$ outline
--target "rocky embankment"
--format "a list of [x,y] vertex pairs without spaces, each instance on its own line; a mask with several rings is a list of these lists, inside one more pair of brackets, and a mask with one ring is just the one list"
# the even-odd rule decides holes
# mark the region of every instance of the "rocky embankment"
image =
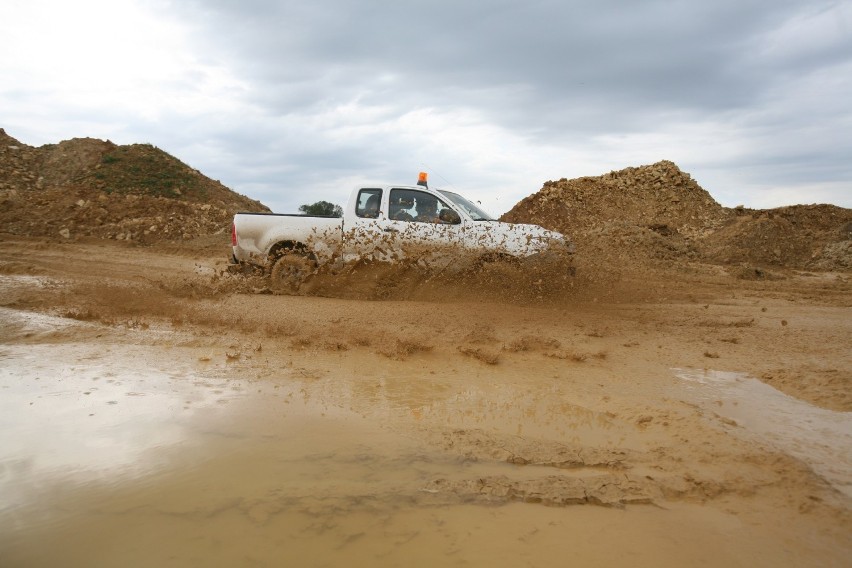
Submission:
[[88,138],[78,138],[35,148],[21,143],[0,130],[0,220],[3,232],[24,236],[53,237],[66,240],[87,237],[121,240],[142,244],[166,240],[184,240],[213,235],[227,235],[235,211],[269,211],[262,204],[232,191],[217,181],[212,180],[163,151],[149,144],[117,145],[111,142]]
[[[545,182],[540,190],[519,202],[501,218],[505,221],[538,224],[564,233],[577,243],[579,261],[586,265],[617,267],[640,263],[670,266],[694,262],[733,266],[743,277],[761,277],[786,269],[828,271],[852,270],[852,210],[829,205],[798,205],[768,210],[723,207],[687,173],[668,160],[654,164],[615,171],[599,176]],[[81,137],[35,148],[21,143],[0,128],[0,220],[3,232],[21,236],[35,236],[69,240],[91,237],[146,244],[214,236],[226,243],[232,215],[238,211],[270,211],[266,206],[233,191],[150,144],[117,145],[109,141]]]
[[533,223],[571,235],[587,262],[605,263],[613,266],[645,260],[656,262],[696,261],[737,266],[743,275],[766,275],[764,268],[781,269],[840,271],[852,269],[852,210],[829,205],[799,205],[767,210],[723,207],[688,174],[669,161],[662,161],[651,165],[632,167],[598,176],[546,182],[538,192],[525,198],[502,217],[504,221]]

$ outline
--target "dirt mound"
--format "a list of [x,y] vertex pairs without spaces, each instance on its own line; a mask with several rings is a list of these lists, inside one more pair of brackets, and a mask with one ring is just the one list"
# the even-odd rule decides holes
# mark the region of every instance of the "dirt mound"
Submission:
[[848,270],[852,264],[852,210],[828,205],[805,205],[766,210],[731,209],[721,206],[699,184],[670,161],[662,161],[651,165],[632,167],[599,176],[546,182],[540,191],[522,200],[500,219],[508,222],[537,224],[569,235],[578,245],[578,265],[597,270],[617,270],[623,267],[652,264],[669,266],[692,261],[720,264],[732,264],[758,275],[764,272],[752,265],[804,270]]
[[690,177],[670,161],[662,161],[652,165],[628,168],[596,177],[585,177],[572,180],[547,181],[539,192],[524,199],[503,216],[503,220],[511,222],[530,222],[534,217],[536,224],[547,225],[570,234],[586,234],[600,231],[602,227],[614,223],[647,228],[666,236],[675,232],[691,238],[710,228],[721,225],[731,215]]
[[735,216],[724,226],[706,236],[700,243],[702,257],[708,261],[724,264],[740,264],[795,268],[830,271],[852,269],[852,210],[829,205],[798,205],[768,210],[751,210],[740,208],[734,210]]
[[576,243],[579,251],[578,262],[588,265],[618,267],[638,259],[671,261],[696,258],[695,239],[724,225],[732,214],[719,204],[687,174],[670,161],[662,161],[649,166],[633,167],[599,176],[546,182],[539,192],[524,199],[503,216],[500,220],[519,223],[534,223],[569,235]]
[[0,130],[0,198],[3,208],[0,218],[5,232],[25,236],[46,236],[67,239],[90,237],[113,239],[145,244],[168,240],[187,240],[221,234],[223,242],[227,239],[231,218],[236,211],[270,211],[260,203],[232,191],[217,181],[211,180],[167,153],[149,144],[117,145],[111,142],[88,138],[78,138],[35,148],[21,143]]
[[[692,177],[667,160],[655,164],[614,171],[601,176],[545,182],[541,190],[518,203],[500,219],[508,222],[537,224],[566,234],[578,244],[577,268],[592,281],[611,282],[626,268],[678,267],[697,262],[734,266],[736,273],[760,278],[777,269],[844,271],[852,269],[852,210],[828,205],[802,205],[769,210],[727,209],[716,202]],[[196,242],[226,250],[231,219],[236,211],[270,211],[264,205],[234,192],[150,144],[121,145],[90,138],[78,138],[36,148],[20,143],[0,128],[0,222],[5,233],[73,240],[89,237],[139,244]]]

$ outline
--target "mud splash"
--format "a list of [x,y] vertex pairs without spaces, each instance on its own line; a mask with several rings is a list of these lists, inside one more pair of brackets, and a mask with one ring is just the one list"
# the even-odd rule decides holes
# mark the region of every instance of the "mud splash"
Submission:
[[489,261],[465,263],[460,266],[431,265],[416,258],[410,258],[395,262],[361,261],[341,266],[324,265],[320,267],[295,290],[280,289],[260,269],[239,274],[224,274],[210,283],[224,291],[275,294],[284,294],[366,300],[452,301],[459,302],[482,301],[518,304],[553,303],[570,302],[602,293],[612,287],[612,278],[608,279],[608,286],[602,288],[590,279],[589,274],[578,273],[571,260],[555,258],[521,261],[497,258]]

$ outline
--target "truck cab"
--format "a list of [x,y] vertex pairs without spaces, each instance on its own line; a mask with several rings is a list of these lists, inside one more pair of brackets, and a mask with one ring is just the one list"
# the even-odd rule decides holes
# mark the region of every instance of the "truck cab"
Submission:
[[572,252],[573,248],[562,235],[535,225],[519,225],[499,222],[475,204],[457,193],[441,189],[433,189],[424,184],[413,186],[378,186],[357,188],[352,194],[346,212],[353,212],[347,233],[350,246],[346,249],[363,253],[368,250],[383,260],[398,260],[408,250],[419,256],[433,257],[445,249],[450,249],[453,256],[486,254],[510,257],[526,257],[554,247]]

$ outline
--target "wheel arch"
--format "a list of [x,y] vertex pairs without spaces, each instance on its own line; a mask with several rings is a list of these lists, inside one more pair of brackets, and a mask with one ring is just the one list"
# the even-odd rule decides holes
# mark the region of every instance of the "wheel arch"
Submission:
[[271,246],[267,255],[271,261],[273,261],[282,256],[289,253],[308,254],[308,247],[303,242],[292,240],[285,240],[277,242]]
[[498,262],[515,263],[520,262],[521,258],[518,256],[511,253],[500,251],[490,251],[481,254],[477,260],[477,264],[485,264]]

